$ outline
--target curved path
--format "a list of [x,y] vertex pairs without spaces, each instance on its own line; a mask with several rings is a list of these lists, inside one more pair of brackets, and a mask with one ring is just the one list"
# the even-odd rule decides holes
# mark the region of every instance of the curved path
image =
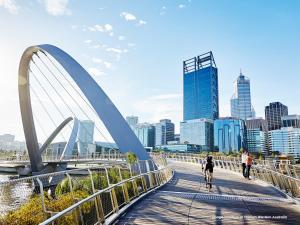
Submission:
[[211,192],[206,189],[200,166],[181,162],[170,162],[171,166],[176,170],[175,175],[172,181],[135,205],[114,224],[118,224],[199,224],[275,224],[299,224],[300,218],[300,206],[296,204],[279,191],[271,186],[259,181],[247,180],[238,174],[230,171],[216,168],[214,172],[213,188]]

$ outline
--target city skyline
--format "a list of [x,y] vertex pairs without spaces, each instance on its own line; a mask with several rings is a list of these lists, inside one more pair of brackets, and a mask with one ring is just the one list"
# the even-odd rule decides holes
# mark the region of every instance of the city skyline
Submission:
[[[3,34],[0,38],[1,49],[0,58],[3,63],[0,69],[1,82],[0,87],[2,96],[0,102],[2,106],[0,133],[14,133],[17,140],[24,140],[19,111],[17,84],[17,73],[19,60],[22,52],[30,45],[48,42],[62,47],[72,54],[93,76],[113,100],[124,116],[133,114],[139,116],[144,121],[154,123],[164,118],[170,118],[176,125],[177,134],[179,129],[179,123],[182,119],[182,60],[212,50],[219,70],[219,81],[220,117],[230,116],[230,100],[232,93],[232,85],[240,68],[251,81],[252,102],[258,116],[264,117],[264,107],[271,102],[281,102],[289,107],[290,114],[299,114],[300,106],[294,102],[295,96],[299,95],[297,69],[294,62],[299,60],[297,40],[299,39],[299,33],[296,29],[300,21],[298,13],[299,3],[291,2],[284,4],[272,1],[272,9],[267,2],[237,3],[230,9],[226,7],[226,1],[222,1],[217,4],[206,1],[162,1],[153,3],[149,1],[139,4],[134,1],[115,7],[117,1],[91,2],[89,6],[69,1],[56,1],[62,4],[48,4],[52,1],[9,1],[10,5],[0,0],[0,20]],[[189,28],[198,24],[197,19],[208,21],[202,30]],[[205,12],[213,8],[217,12],[221,12],[218,16]],[[91,17],[83,17],[83,11],[89,10]],[[159,40],[152,41],[152,32],[157,34]],[[257,48],[250,49],[247,45],[252,45]],[[180,44],[185,40],[189,40],[184,45]],[[172,39],[174,32],[178,37]],[[271,93],[270,90],[280,90]],[[191,26],[185,26],[188,22]],[[219,38],[222,33],[223,39]],[[254,14],[256,18],[252,21]]]

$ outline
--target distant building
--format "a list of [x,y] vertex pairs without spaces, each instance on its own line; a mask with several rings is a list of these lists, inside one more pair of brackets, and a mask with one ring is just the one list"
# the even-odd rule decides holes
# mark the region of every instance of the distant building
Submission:
[[227,118],[221,118],[214,121],[214,141],[215,149],[220,152],[224,152],[227,153],[231,152],[238,151],[242,148],[246,149],[247,145],[246,140],[246,127],[244,121],[240,119],[229,117]]
[[128,116],[127,115],[126,120],[129,126],[133,129],[134,129],[134,128],[138,123],[138,117],[136,116]]
[[256,153],[268,154],[268,148],[269,150],[268,143],[268,131],[267,124],[265,120],[261,118],[254,118],[246,120],[247,136],[247,149],[249,152]]
[[214,147],[213,140],[213,120],[207,119],[197,119],[193,120],[188,120],[180,123],[180,127],[181,141],[182,144],[194,144],[199,145],[201,146],[203,150],[213,150],[213,145]]
[[215,63],[212,52],[209,52],[190,59],[183,62],[184,98],[184,116],[183,121],[204,118],[215,120],[219,117],[219,108],[218,85],[218,70]]
[[282,123],[282,127],[287,127],[300,128],[300,115],[286,115],[288,116],[283,116],[281,119]]
[[94,140],[94,127],[95,125],[93,121],[87,120],[83,120],[79,121],[78,135],[77,138],[77,146],[79,154],[84,155],[93,153],[94,149],[95,148],[91,148],[91,144],[93,144]]
[[4,135],[0,135],[0,142],[13,142],[15,138],[15,136],[10,134],[2,134]]
[[155,137],[156,135],[155,141],[155,145],[158,146],[162,145],[166,145],[168,141],[174,141],[174,132],[175,128],[174,123],[170,122],[172,121],[168,119],[162,119],[164,120],[160,120],[160,122],[155,125]]
[[252,106],[251,102],[250,81],[249,79],[245,77],[241,72],[239,76],[237,79],[234,83],[234,93],[232,98],[231,99],[231,115],[232,117],[239,118],[245,120],[249,118],[255,117],[255,113]]
[[144,147],[155,147],[155,126],[151,124],[147,123],[140,123],[142,124],[137,124],[134,129],[134,132]]
[[269,131],[276,130],[281,128],[281,117],[289,115],[288,114],[288,107],[279,102],[272,102],[274,103],[270,103],[268,107],[267,105],[265,108],[265,117],[268,125],[268,129]]
[[269,132],[269,137],[270,145],[272,152],[283,153],[287,155],[293,156],[296,158],[300,158],[300,128],[286,127],[284,127],[279,130],[273,130]]
[[156,148],[157,148],[164,151],[169,152],[191,152],[189,153],[197,152],[201,152],[202,150],[201,146],[200,145],[186,144],[173,144],[171,145],[164,145],[156,146]]
[[180,134],[175,134],[174,137],[174,141],[177,141],[175,142],[180,143]]

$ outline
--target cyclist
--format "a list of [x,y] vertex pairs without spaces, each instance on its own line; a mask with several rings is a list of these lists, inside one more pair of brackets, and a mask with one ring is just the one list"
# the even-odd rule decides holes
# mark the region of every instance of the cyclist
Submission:
[[209,191],[212,187],[212,183],[213,173],[214,164],[213,161],[213,157],[211,156],[207,156],[205,169],[204,174],[205,172],[206,189],[209,185]]

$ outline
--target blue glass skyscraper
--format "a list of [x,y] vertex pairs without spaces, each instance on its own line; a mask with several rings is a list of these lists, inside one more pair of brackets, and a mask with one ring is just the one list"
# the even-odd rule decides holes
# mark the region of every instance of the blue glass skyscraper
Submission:
[[184,91],[184,121],[203,118],[215,120],[219,117],[219,111],[218,88],[218,72],[213,56],[212,52],[209,52],[190,59],[183,62],[183,69]]

